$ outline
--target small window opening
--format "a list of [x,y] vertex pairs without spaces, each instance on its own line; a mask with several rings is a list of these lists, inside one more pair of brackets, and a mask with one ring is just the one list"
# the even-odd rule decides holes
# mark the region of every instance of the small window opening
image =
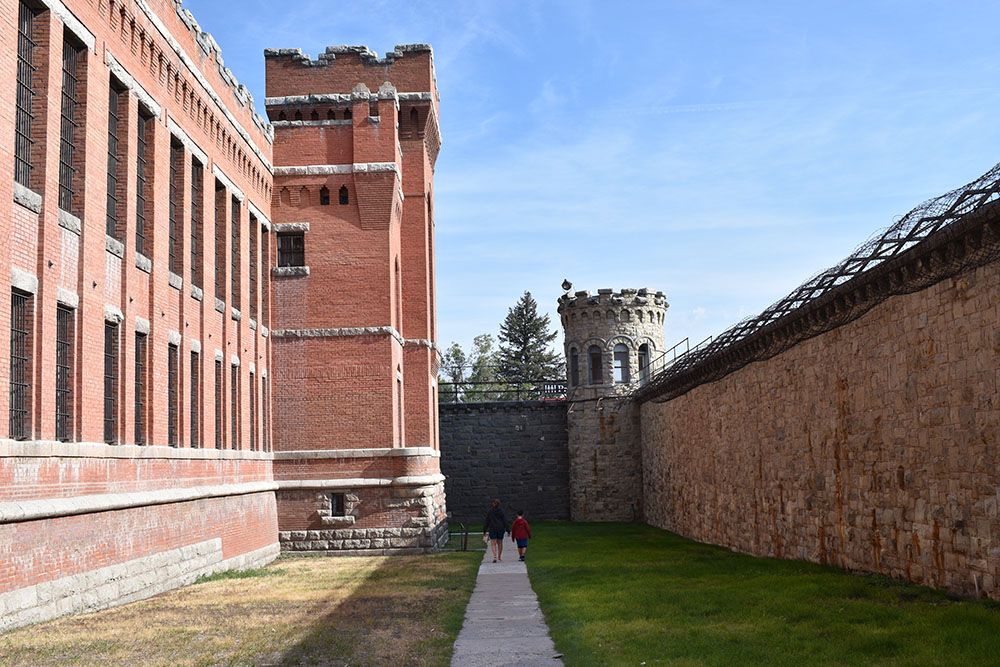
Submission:
[[411,108],[409,115],[410,117],[410,123],[416,128],[419,121],[419,117],[418,112],[416,108]]
[[330,204],[330,193],[329,189],[324,185],[320,190],[319,198],[320,200],[320,204],[325,206]]
[[379,117],[379,112],[378,105],[377,101],[375,102],[369,102],[369,116],[374,117]]
[[349,205],[349,193],[346,184],[339,189],[338,197],[339,197],[339,205]]
[[[639,346],[638,353],[638,361],[640,378],[640,382],[643,383],[647,382],[649,377],[649,348],[648,344],[643,344]],[[640,315],[643,311],[639,311]]]
[[318,111],[314,110],[313,110],[311,114],[311,120],[313,121],[317,121],[319,120],[319,116]]
[[590,365],[590,384],[603,384],[603,357],[601,348],[597,345],[593,345],[588,348],[588,353]]
[[297,110],[294,116],[294,120],[298,121],[302,121],[303,120],[303,116],[302,115],[301,110]]
[[278,267],[305,266],[304,257],[304,233],[300,232],[293,232],[291,233],[282,233],[278,235]]
[[278,119],[280,121],[287,121],[287,115],[285,111],[281,111],[279,114]]
[[346,510],[345,493],[332,493],[330,496],[331,516],[346,516]]
[[327,113],[327,119],[330,120],[335,120],[336,118],[336,113],[334,109],[329,109]]
[[572,348],[570,352],[570,384],[575,387],[579,385],[579,354],[577,348]]
[[630,382],[629,350],[626,345],[620,343],[615,345],[613,351],[614,373],[614,382],[617,384],[626,384]]
[[344,112],[344,120],[348,120],[352,118],[352,111],[350,108],[346,108]]

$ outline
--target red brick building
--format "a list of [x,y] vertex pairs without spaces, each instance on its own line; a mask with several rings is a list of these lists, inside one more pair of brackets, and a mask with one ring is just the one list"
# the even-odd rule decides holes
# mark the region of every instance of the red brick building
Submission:
[[363,47],[330,47],[314,62],[296,49],[266,50],[267,112],[275,128],[273,213],[279,248],[274,280],[274,366],[275,462],[280,536],[283,548],[304,551],[343,550],[381,553],[434,548],[446,537],[443,478],[440,473],[438,449],[433,246],[433,168],[440,144],[437,117],[438,100],[431,49],[424,45],[399,46],[382,60]]
[[[443,531],[443,500],[436,457],[431,182],[437,143],[431,52],[423,47],[399,53],[398,63],[375,66],[360,52],[312,73],[270,86],[285,97],[315,82],[317,91],[343,90],[332,115],[313,123],[314,106],[275,105],[307,114],[307,122],[278,123],[280,141],[223,61],[219,47],[177,0],[9,0],[0,9],[0,203],[0,281],[11,305],[0,309],[0,331],[10,342],[0,361],[0,412],[7,420],[0,437],[0,630],[55,616],[130,601],[190,582],[203,573],[267,563],[279,552],[279,515],[273,450],[279,450],[281,533],[354,523],[362,532],[321,548],[431,547]],[[294,57],[269,57],[269,68],[304,69]],[[330,507],[316,509],[302,491],[318,492]],[[273,200],[283,226],[271,225]],[[313,174],[310,165],[328,165],[328,172]]]

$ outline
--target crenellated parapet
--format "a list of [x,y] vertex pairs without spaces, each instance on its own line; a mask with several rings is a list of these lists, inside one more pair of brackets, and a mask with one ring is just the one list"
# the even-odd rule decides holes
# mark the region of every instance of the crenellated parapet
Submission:
[[325,67],[334,64],[338,56],[351,55],[357,57],[366,66],[381,67],[390,66],[409,53],[433,53],[432,48],[429,44],[407,44],[397,45],[382,58],[375,52],[364,45],[330,45],[313,60],[299,48],[281,48],[277,49],[267,48],[263,51],[266,58],[288,57],[306,67]]

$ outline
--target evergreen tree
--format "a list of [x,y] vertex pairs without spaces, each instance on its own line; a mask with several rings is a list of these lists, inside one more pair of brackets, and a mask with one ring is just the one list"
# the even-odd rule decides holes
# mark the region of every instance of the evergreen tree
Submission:
[[509,312],[500,327],[499,341],[498,366],[497,372],[500,380],[514,384],[520,384],[535,380],[561,377],[563,372],[561,357],[550,350],[550,345],[556,338],[558,334],[549,330],[550,322],[548,315],[540,316],[537,311],[537,303],[527,290]]

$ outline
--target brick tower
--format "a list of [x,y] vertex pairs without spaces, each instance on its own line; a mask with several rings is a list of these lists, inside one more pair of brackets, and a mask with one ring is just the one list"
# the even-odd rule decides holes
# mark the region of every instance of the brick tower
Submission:
[[662,292],[653,292],[647,289],[600,289],[596,295],[581,291],[560,296],[558,310],[564,330],[568,389],[568,431],[570,478],[570,511],[572,520],[631,521],[641,518],[642,479],[639,435],[632,404],[619,400],[646,380],[651,364],[664,349],[663,322],[668,305]]
[[265,50],[267,111],[275,128],[273,216],[277,235],[278,266],[273,270],[274,328],[272,335],[274,378],[275,479],[278,483],[279,535],[284,549],[300,551],[346,550],[363,554],[432,549],[446,537],[443,478],[440,473],[438,448],[433,245],[433,170],[439,147],[438,102],[432,53],[429,45],[401,45],[381,59],[364,47],[329,47],[314,61],[295,49]]

